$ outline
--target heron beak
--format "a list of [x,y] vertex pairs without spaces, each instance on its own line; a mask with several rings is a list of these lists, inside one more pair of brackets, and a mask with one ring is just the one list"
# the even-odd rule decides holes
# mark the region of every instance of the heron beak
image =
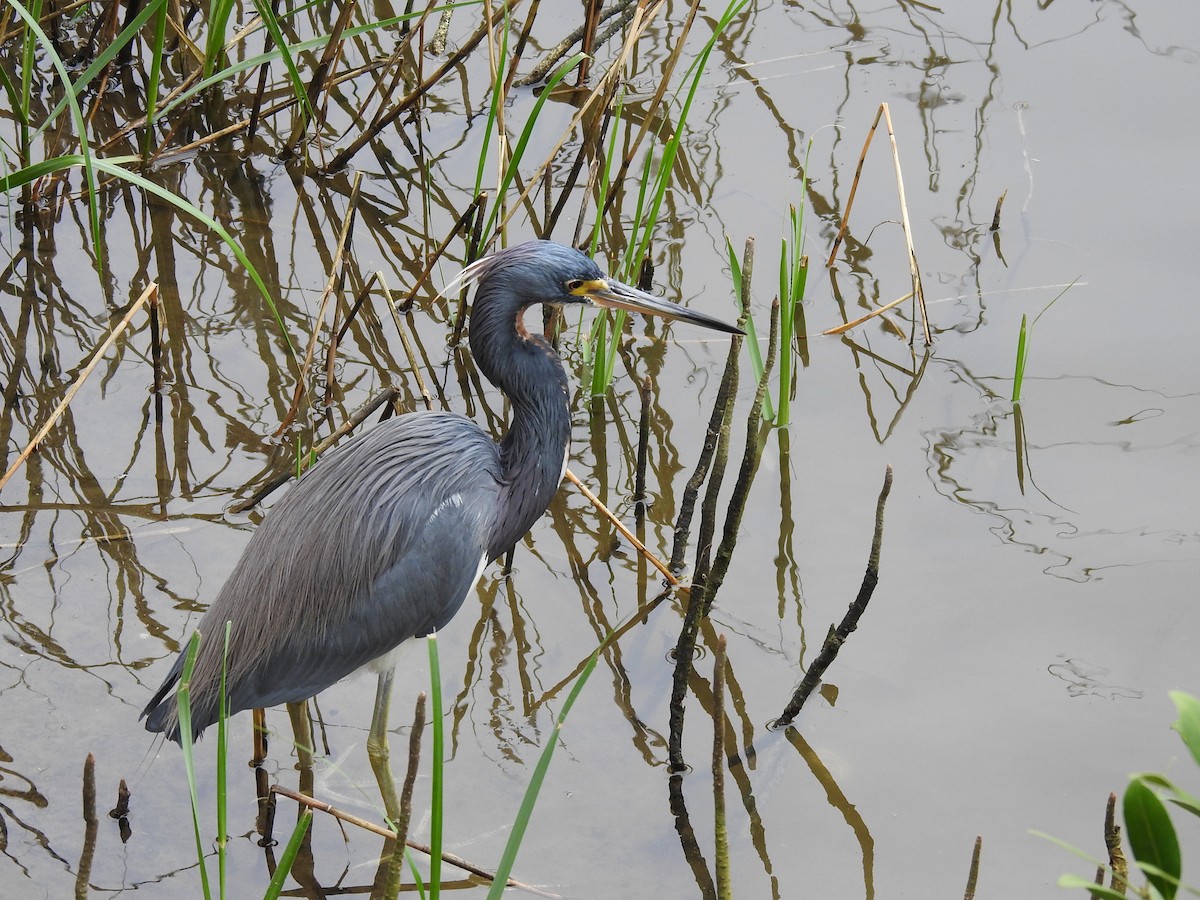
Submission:
[[687,322],[718,331],[731,334],[745,334],[740,328],[699,312],[694,311],[665,299],[611,279],[597,279],[586,282],[574,291],[577,295],[586,297],[599,307],[620,309]]

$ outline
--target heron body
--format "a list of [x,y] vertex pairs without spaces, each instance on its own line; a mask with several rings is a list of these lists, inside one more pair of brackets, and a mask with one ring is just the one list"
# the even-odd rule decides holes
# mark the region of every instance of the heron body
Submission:
[[[196,736],[217,720],[225,622],[231,622],[226,681],[230,713],[308,699],[366,664],[388,670],[391,651],[406,640],[443,628],[461,607],[486,564],[512,548],[549,506],[562,476],[570,439],[569,386],[561,363],[548,342],[523,328],[522,312],[533,304],[595,303],[674,317],[732,333],[736,328],[606,278],[592,260],[574,249],[542,240],[501,251],[470,266],[463,275],[478,285],[471,312],[470,349],[481,371],[511,402],[511,424],[498,444],[465,416],[441,412],[412,412],[380,424],[324,456],[267,513],[198,628],[204,634],[190,684],[193,731]],[[184,666],[182,653],[143,713],[147,729],[180,739],[174,691]]]

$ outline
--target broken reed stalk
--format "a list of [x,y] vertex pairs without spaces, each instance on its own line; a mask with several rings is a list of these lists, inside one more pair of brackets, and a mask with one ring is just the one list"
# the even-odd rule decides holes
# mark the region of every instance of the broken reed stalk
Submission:
[[[842,220],[826,263],[827,269],[832,267],[848,228],[849,218],[860,180],[865,159],[877,127],[882,119],[886,121],[891,146],[899,200],[902,230],[905,238],[912,282],[912,295],[918,308],[926,346],[931,345],[932,341],[920,274],[913,245],[897,145],[888,105],[885,101],[880,105],[869,129],[858,161],[849,196],[842,215]],[[917,316],[914,315],[914,329]]]
[[[712,570],[703,562],[704,571],[698,571],[688,602],[675,651],[675,667],[669,709],[669,731],[668,750],[669,766],[672,771],[681,771],[687,768],[682,755],[682,737],[685,714],[684,702],[701,619],[707,616],[716,593],[723,582],[732,553],[749,489],[759,458],[758,430],[763,402],[779,350],[780,301],[776,297],[772,306],[771,325],[768,352],[747,421],[747,441],[742,463],[729,505],[721,544],[718,548]],[[701,551],[698,547],[697,570],[701,569]]]
[[390,296],[392,296],[382,272],[375,272],[382,289],[383,299],[401,341],[409,366],[409,370],[416,380],[418,389],[427,410],[433,409],[433,400],[427,388],[407,332],[400,317],[400,313]]
[[[1104,834],[1105,842],[1108,853],[1111,870],[1110,887],[1119,893],[1124,894],[1128,888],[1128,864],[1121,847],[1121,827],[1116,824],[1115,813],[1117,798],[1115,793],[1110,793],[1106,807]],[[1102,876],[1096,879],[1096,883],[1102,883]]]
[[[323,50],[321,58],[314,72],[307,91],[308,109],[312,111],[314,128],[319,130],[324,120],[318,101],[328,81],[332,68],[342,51],[343,35],[357,6],[356,0],[346,0],[341,5],[340,12]],[[307,113],[302,104],[292,133],[283,149],[285,155],[291,155],[302,140],[305,131],[308,126]]]
[[840,335],[912,298],[913,294],[909,293],[856,319],[823,331],[822,335]]
[[425,724],[426,693],[422,691],[417,697],[409,742],[408,764],[399,802],[400,806],[399,820],[393,824],[395,828],[395,846],[388,862],[387,885],[385,896],[392,897],[397,896],[400,888],[406,842],[412,810],[412,795],[419,766],[421,741]]
[[[270,69],[270,63],[264,62],[259,69],[259,77],[251,107],[247,131],[247,140],[252,141],[256,134],[263,98],[265,94],[267,79]],[[270,29],[264,28],[265,36],[263,53],[268,54],[274,46],[274,38]],[[278,12],[281,0],[272,0],[270,9],[273,17],[278,19]]]
[[85,834],[77,871],[75,896],[87,898],[88,889],[99,826],[96,809],[95,757],[90,751],[85,760],[83,775],[83,817],[85,824]]
[[998,198],[995,207],[993,218],[989,230],[993,232],[998,231],[1000,227],[1001,211],[1008,190],[1004,190]]
[[[463,58],[475,49],[488,33],[488,25],[484,23],[465,39],[456,52],[401,100],[374,120],[324,167],[323,171],[327,173],[340,170],[365,146],[377,137],[379,133],[415,104],[435,85],[450,72],[459,67]],[[508,0],[492,14],[496,17],[502,17],[512,10],[521,0]],[[443,18],[446,23],[448,28],[448,18]]]
[[646,472],[648,457],[649,423],[649,415],[650,397],[652,384],[648,375],[642,382],[639,393],[640,407],[637,457],[635,473],[634,501],[640,508],[646,504]]
[[858,161],[847,201],[842,214],[842,219],[826,263],[826,268],[832,268],[839,249],[848,229],[849,219],[860,181],[865,159],[882,116],[882,105],[881,105],[867,133]]
[[974,900],[977,884],[981,851],[982,843],[982,836],[978,835],[975,841],[969,870],[968,879],[964,895],[964,900]]
[[28,443],[5,473],[0,479],[0,490],[4,487],[11,478],[46,437],[65,411],[74,397],[108,350],[129,324],[134,316],[152,297],[157,298],[158,286],[156,282],[151,282],[134,302],[106,338],[96,349],[76,379],[42,426]]
[[630,542],[638,552],[656,568],[670,584],[674,586],[679,584],[678,578],[672,573],[669,567],[655,556],[620,520],[594,493],[587,488],[568,467],[564,473],[565,480],[570,481],[593,505],[599,512],[607,518],[626,540]]
[[722,900],[732,897],[732,893],[724,789],[725,753],[724,749],[725,727],[724,693],[724,673],[726,657],[726,636],[720,635],[715,652],[713,683],[714,713],[714,735],[712,759],[712,769],[714,800],[715,862],[717,897]]
[[[318,457],[361,424],[365,419],[382,406],[394,402],[399,396],[400,392],[394,385],[383,390],[361,407],[345,422],[326,438],[311,448],[311,453]],[[273,478],[260,488],[248,499],[231,506],[229,512],[236,514],[243,513],[254,507],[276,490],[294,477],[294,471],[290,468]]]
[[[534,66],[528,74],[513,82],[516,87],[526,87],[544,80],[566,56],[572,47],[584,37],[588,27],[586,22],[568,34],[561,42],[548,50],[542,60]],[[621,1],[601,11],[597,23],[601,23],[618,14],[623,15],[617,27],[624,24],[632,18],[633,8],[638,0],[619,0]],[[598,47],[615,32],[609,29],[593,43]]]
[[[666,5],[661,1],[643,9],[641,2],[636,6],[623,45],[615,60],[600,78],[597,85],[583,101],[564,129],[563,134],[550,150],[545,160],[529,175],[526,186],[512,203],[509,213],[501,219],[495,230],[496,234],[503,233],[518,210],[526,204],[529,195],[539,184],[544,172],[558,161],[560,151],[573,136],[598,103],[603,107],[609,104],[616,88],[616,83],[636,45],[654,18]],[[643,128],[647,129],[656,107],[653,99],[648,106]],[[691,19],[690,15],[680,35],[673,56],[682,49],[687,25]],[[665,92],[665,86],[670,73],[665,69],[660,93]],[[614,182],[619,183],[623,177],[623,170]],[[699,0],[693,0],[694,7]]]
[[[332,805],[276,784],[271,787],[272,793],[286,797],[302,805],[328,814],[344,822],[385,838],[394,839],[397,833],[391,829],[343,811]],[[493,873],[449,852],[443,852],[440,856],[443,861],[469,873],[485,879],[491,882],[495,878]],[[542,897],[563,900],[560,896],[510,878],[505,885]],[[411,840],[404,840],[404,846],[427,855],[431,854],[431,848],[427,845]]]
[[151,353],[153,372],[153,384],[152,389],[156,394],[161,390],[163,382],[161,364],[161,339],[159,315],[159,308],[160,300],[157,290],[151,296],[149,302],[150,325],[151,331]]
[[[426,265],[418,278],[414,280],[413,285],[400,304],[401,311],[406,312],[411,306],[418,291],[427,284],[434,268],[445,253],[450,243],[468,224],[477,222],[486,207],[488,192],[482,191],[467,209],[458,219],[448,234],[428,258]],[[467,259],[468,264],[475,260]]]
[[897,144],[888,105],[885,101],[881,106],[886,123],[892,151],[901,216],[902,227],[906,243],[914,298],[919,311],[925,347],[931,346],[932,341],[921,277],[913,243]]
[[865,574],[857,596],[850,606],[842,621],[836,628],[832,625],[817,658],[809,668],[786,708],[774,725],[778,728],[785,728],[791,724],[811,693],[819,684],[824,673],[836,657],[846,639],[857,628],[858,622],[864,612],[878,582],[880,553],[882,540],[884,511],[893,480],[893,470],[890,463],[886,469],[883,485],[877,503],[874,534]]
[[[720,385],[696,467],[685,487],[675,527],[670,566],[675,573],[682,571],[696,499],[700,488],[708,474],[722,430],[726,427],[727,409],[736,393],[738,382],[738,362],[742,338],[735,335],[732,339]],[[739,327],[745,329],[749,318],[750,282],[753,270],[754,238],[750,236],[745,243],[742,267],[741,313],[738,322]]]
[[[291,426],[299,410],[300,401],[307,391],[307,378],[315,353],[323,322],[329,305],[344,283],[347,251],[355,219],[363,172],[357,172],[353,180],[347,209],[338,238],[326,285],[323,291],[312,331],[298,377],[293,399],[274,436],[279,437]],[[329,353],[336,353],[336,336],[331,334]]]

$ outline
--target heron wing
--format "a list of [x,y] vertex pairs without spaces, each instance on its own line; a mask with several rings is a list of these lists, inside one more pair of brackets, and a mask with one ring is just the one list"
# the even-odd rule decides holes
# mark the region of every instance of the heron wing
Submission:
[[[389,420],[324,457],[267,514],[199,627],[210,640],[202,648],[192,680],[193,716],[197,733],[215,720],[221,661],[220,640],[226,620],[233,622],[228,660],[227,690],[232,712],[308,698],[410,638],[443,626],[458,610],[482,569],[502,487],[498,446],[467,418],[451,413],[416,413]],[[165,696],[178,676],[179,663],[147,710],[147,728],[174,730],[174,702]]]

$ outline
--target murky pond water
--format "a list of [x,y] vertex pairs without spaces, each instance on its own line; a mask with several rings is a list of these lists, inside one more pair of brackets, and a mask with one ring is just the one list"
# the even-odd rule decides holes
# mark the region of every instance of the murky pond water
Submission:
[[[683,598],[674,595],[640,619],[660,580],[569,485],[518,549],[509,578],[495,565],[440,641],[448,739],[446,818],[448,850],[493,867],[572,677],[609,631],[633,623],[600,660],[565,727],[514,876],[569,897],[704,896],[713,879],[712,652],[719,634],[728,639],[726,800],[733,886],[742,897],[952,897],[963,891],[975,835],[984,836],[978,896],[1052,896],[1059,873],[1092,869],[1029,831],[1041,829],[1101,856],[1103,804],[1133,770],[1162,769],[1195,788],[1195,771],[1170,728],[1169,689],[1199,690],[1200,325],[1193,284],[1200,9],[1190,2],[1057,4],[1039,8],[757,4],[716,42],[688,120],[677,180],[653,243],[658,290],[714,315],[734,317],[725,240],[758,239],[753,296],[763,338],[790,204],[806,203],[810,268],[792,426],[759,432],[763,449],[729,574],[702,634],[683,744],[691,770],[672,783],[667,764],[668,699]],[[166,376],[158,417],[144,316],[83,386],[62,421],[3,490],[0,675],[0,896],[199,895],[182,757],[144,732],[136,717],[243,548],[260,514],[229,511],[354,409],[394,382],[407,409],[420,404],[419,386],[390,319],[368,305],[341,341],[331,407],[277,440],[297,379],[282,334],[304,354],[356,172],[364,174],[346,295],[378,270],[391,290],[407,292],[472,196],[489,99],[486,57],[478,54],[422,110],[356,155],[347,173],[307,176],[234,139],[164,165],[156,177],[233,230],[277,299],[282,331],[240,263],[208,229],[133,190],[110,190],[102,204],[104,275],[97,280],[84,205],[74,201],[26,217],[13,202],[2,213],[3,447],[10,464],[148,279],[162,287]],[[571,469],[630,523],[641,379],[650,376],[650,493],[643,540],[664,557],[721,377],[728,342],[682,327],[636,322],[607,400],[588,403],[585,365],[572,321],[563,348],[577,390]],[[839,338],[818,334],[911,288],[886,132],[876,133],[835,270],[825,268],[865,135],[881,101],[889,102],[935,341],[928,354],[907,342],[908,304]],[[464,353],[446,352],[456,305],[424,288],[407,318],[417,363],[435,400],[498,430],[505,406]],[[331,754],[317,767],[317,796],[376,822],[382,814],[363,747],[375,683],[364,676],[321,695]],[[885,464],[896,470],[885,522],[880,584],[864,618],[792,730],[767,729],[860,585]],[[300,896],[370,890],[382,841],[318,816]],[[270,876],[255,834],[248,715],[232,720],[231,895],[260,896]],[[677,2],[659,13],[631,87],[645,101],[687,11]],[[406,722],[429,677],[423,652],[401,660],[392,722]],[[101,821],[87,864],[80,796],[85,755],[95,754]],[[542,161],[576,110],[557,97],[540,112],[530,159]],[[1018,328],[1074,283],[1033,329],[1019,416],[1010,401]],[[579,23],[575,7],[539,12],[531,60]],[[330,108],[326,138],[350,127],[371,83],[350,80]],[[726,485],[741,458],[753,385],[744,356]],[[271,777],[294,787],[286,716],[274,711]],[[198,753],[205,835],[214,834],[212,741]],[[512,242],[534,236],[544,217],[539,192],[509,223]],[[133,792],[128,841],[105,815],[123,777]],[[523,87],[504,111],[510,132],[519,135],[537,96]],[[418,783],[414,837],[427,837],[428,768]],[[711,35],[716,7],[696,19],[685,64]],[[452,21],[451,48],[477,28],[478,10],[465,8]],[[582,194],[577,191],[552,236],[570,242]],[[575,157],[570,144],[552,175],[562,184]],[[430,277],[435,289],[458,269],[448,259]],[[1001,230],[988,230],[1002,193]]]

